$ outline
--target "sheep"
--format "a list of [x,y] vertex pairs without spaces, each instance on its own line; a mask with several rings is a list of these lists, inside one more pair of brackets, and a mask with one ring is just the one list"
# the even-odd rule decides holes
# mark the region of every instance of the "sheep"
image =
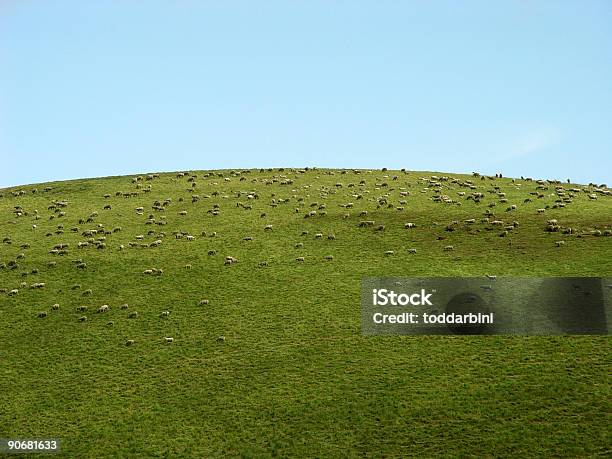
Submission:
[[52,306],[52,310],[58,310],[60,309],[60,305],[56,303],[57,304],[53,304]]
[[556,246],[559,247],[563,246],[565,243],[565,241],[556,241]]
[[109,306],[105,304],[99,307],[96,312],[99,313],[103,313],[108,312],[109,308]]
[[328,241],[329,240],[335,240],[336,238],[335,234],[331,233],[327,236]]
[[538,210],[537,208],[537,213],[540,214],[544,213],[545,211],[545,209],[543,208],[539,208]]
[[120,309],[125,310],[129,308],[129,306],[126,302],[124,305],[123,303],[120,307]]
[[186,269],[192,269],[192,265],[191,264],[187,264],[183,267]]
[[42,311],[37,314],[38,319],[39,318],[42,318],[47,317],[48,313],[47,311]]
[[417,253],[417,249],[415,248],[410,248],[408,251],[408,253],[412,254],[416,254]]
[[404,227],[407,229],[411,228],[415,228],[416,227],[415,223],[411,222],[408,222],[404,224]]
[[269,224],[264,227],[264,231],[272,231],[273,229],[273,225]]
[[219,342],[225,342],[226,340],[225,336],[221,335],[222,336],[217,337],[216,341]]
[[166,310],[161,312],[160,317],[169,317],[170,313],[171,312]]
[[201,300],[200,300],[199,304],[200,306],[207,305],[210,303],[208,299],[203,299]]
[[108,321],[106,325],[108,326],[112,326],[114,325],[114,321]]
[[296,261],[300,262],[304,262],[305,261],[305,257],[301,256],[302,257],[298,257],[297,256]]
[[191,235],[187,235],[186,238],[187,241],[193,241],[195,240],[195,236]]
[[173,343],[174,339],[171,337],[164,337],[164,342],[167,344]]
[[497,276],[495,275],[486,275],[486,277],[490,280],[496,280],[497,278]]
[[443,248],[444,251],[450,251],[454,250],[454,246],[452,245],[448,245]]
[[324,259],[329,261],[333,261],[334,258],[333,255],[326,255],[324,258]]
[[128,339],[125,344],[127,345],[125,346],[130,346],[135,344],[135,340],[131,339]]
[[315,238],[322,238],[323,236],[323,234],[321,233],[316,233],[315,236]]
[[134,311],[128,314],[128,318],[130,319],[137,318],[138,316],[138,312]]
[[83,322],[87,321],[87,317],[86,316],[82,316],[77,319],[81,322]]
[[390,255],[394,255],[394,251],[392,250],[387,250],[386,252],[385,250],[385,255],[390,256]]
[[76,309],[77,312],[83,312],[87,311],[88,307],[88,306],[81,305],[83,306],[78,306]]
[[85,296],[92,295],[92,293],[93,293],[91,289],[86,289],[88,290],[83,291],[82,295]]

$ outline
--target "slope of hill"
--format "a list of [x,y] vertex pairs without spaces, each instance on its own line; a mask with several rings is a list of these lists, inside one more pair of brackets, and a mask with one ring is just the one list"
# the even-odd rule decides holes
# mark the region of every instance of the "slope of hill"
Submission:
[[201,456],[300,456],[509,455],[583,456],[609,453],[610,341],[604,336],[540,337],[365,337],[360,334],[360,280],[366,276],[479,276],[487,274],[541,276],[612,276],[612,196],[605,186],[424,172],[303,169],[197,171],[66,181],[0,190],[0,438],[59,437],[63,452],[70,457]]

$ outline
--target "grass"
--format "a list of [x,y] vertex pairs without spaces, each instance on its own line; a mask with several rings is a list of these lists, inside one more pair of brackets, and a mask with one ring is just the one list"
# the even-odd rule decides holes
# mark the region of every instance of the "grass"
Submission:
[[[462,206],[431,201],[435,188],[420,179],[431,172],[368,171],[310,170],[304,173],[275,169],[232,175],[230,171],[194,171],[196,188],[175,173],[164,173],[151,180],[131,181],[136,176],[66,181],[0,190],[0,239],[7,237],[13,242],[0,244],[0,262],[18,261],[18,269],[0,269],[0,274],[0,355],[0,438],[60,437],[64,457],[241,457],[556,456],[584,457],[610,454],[610,344],[608,336],[513,337],[509,336],[363,337],[360,333],[360,279],[370,276],[478,276],[486,274],[532,276],[612,276],[612,237],[592,235],[612,227],[612,197],[601,193],[595,201],[587,197],[595,188],[564,184],[565,189],[582,188],[564,208],[555,208],[555,185],[550,183],[542,198],[530,195],[538,186],[533,180],[481,179],[449,173],[439,188]],[[106,249],[76,248],[83,231],[101,223],[107,231],[119,226],[121,231],[106,235]],[[480,221],[486,208],[505,221],[521,224],[506,237],[499,237],[500,230]],[[577,230],[571,235],[545,232],[547,219]],[[304,219],[313,202],[326,205],[327,215]],[[54,200],[68,200],[64,217],[48,207]],[[165,226],[145,225],[149,214],[167,216]],[[357,226],[364,218],[386,226],[383,232]],[[63,257],[48,253],[58,242],[71,244]],[[162,238],[160,247],[129,247],[130,242],[147,243]],[[197,236],[194,242],[173,238],[176,230]],[[173,199],[163,212],[152,210],[153,202]],[[376,198],[387,195],[394,208],[378,207]],[[506,193],[507,205],[490,191],[494,185]],[[480,204],[465,198],[474,191],[485,193]],[[41,290],[19,287],[20,282],[47,284]],[[143,270],[155,267],[165,271],[161,276],[144,275]],[[472,181],[476,190],[460,186],[451,180]],[[228,267],[222,261],[229,254],[240,261]],[[111,305],[108,313],[94,314],[101,304]],[[88,263],[85,271],[75,268],[76,258]],[[444,229],[453,219],[460,222],[451,233]],[[247,191],[257,191],[259,199],[246,199]],[[97,211],[92,223],[77,223]],[[236,206],[237,201],[252,205],[252,211]],[[78,305],[89,305],[88,313],[76,312]],[[395,210],[401,198],[407,202],[403,211]],[[174,337],[174,344],[164,345],[163,336]],[[131,197],[114,196],[118,191],[137,194]],[[172,312],[167,320],[159,317],[163,309]],[[412,230],[403,227],[408,220],[418,225]],[[504,212],[509,204],[517,204],[516,211]],[[446,245],[455,245],[452,253],[441,250]],[[219,216],[208,212],[218,203]],[[28,215],[16,216],[15,205]],[[271,206],[279,198],[291,201]],[[411,195],[399,197],[400,187]],[[542,216],[535,210],[550,206]],[[473,226],[461,223],[475,217]],[[339,207],[353,201],[353,209]],[[133,209],[143,206],[143,216]],[[139,318],[127,318],[135,310]]]

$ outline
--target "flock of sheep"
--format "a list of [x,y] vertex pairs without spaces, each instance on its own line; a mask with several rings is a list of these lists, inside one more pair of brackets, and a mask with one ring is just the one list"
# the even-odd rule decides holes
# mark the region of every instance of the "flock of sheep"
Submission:
[[[448,232],[478,226],[505,238],[520,230],[521,224],[514,215],[520,207],[542,218],[542,231],[560,234],[555,247],[564,247],[567,237],[612,236],[611,228],[582,229],[565,225],[556,218],[545,218],[550,208],[560,211],[577,200],[610,199],[612,194],[606,185],[576,186],[553,180],[505,179],[473,173],[471,177],[457,177],[429,175],[415,178],[404,170],[394,173],[385,170],[262,169],[255,177],[252,171],[180,172],[173,176],[154,174],[125,178],[130,191],[109,191],[100,197],[100,206],[84,216],[71,213],[70,199],[50,199],[46,209],[30,209],[20,203],[20,198],[31,193],[50,193],[54,188],[0,191],[0,199],[12,200],[11,219],[28,219],[38,243],[48,246],[47,270],[56,268],[57,258],[72,255],[75,270],[89,270],[87,259],[89,250],[119,252],[149,249],[172,244],[191,243],[196,251],[201,239],[218,237],[217,231],[188,232],[169,222],[168,215],[172,211],[179,219],[204,210],[211,219],[235,209],[240,212],[251,212],[250,217],[261,228],[260,232],[242,235],[241,242],[248,244],[259,238],[272,237],[276,230],[274,225],[267,222],[270,215],[283,213],[286,219],[317,221],[321,229],[312,235],[304,228],[293,241],[287,241],[287,253],[299,252],[294,262],[302,264],[309,259],[302,237],[331,241],[344,237],[340,231],[323,231],[327,220],[344,221],[362,231],[384,232],[389,230],[389,223],[378,222],[370,216],[392,212],[410,215],[410,207],[420,194],[440,206],[469,206],[464,219],[429,223]],[[138,200],[132,211],[141,229],[133,235],[125,234],[121,221],[109,222],[104,215],[124,199]],[[14,259],[0,261],[0,280],[3,271],[19,270],[31,244],[19,242],[17,233],[14,238],[3,235],[2,245],[19,245],[21,251]],[[0,286],[0,293],[14,299],[23,289],[45,289],[46,282],[22,283],[8,287]],[[156,180],[169,180],[176,186],[177,197],[151,197]],[[239,260],[234,254],[226,254],[218,261],[227,267],[244,262],[263,268],[270,266],[272,260],[264,259]],[[78,321],[87,322],[89,309],[96,314],[108,314],[112,307],[105,303],[97,307],[78,306]],[[409,232],[432,230],[414,221],[403,221],[400,228]],[[164,276],[163,267],[142,266],[139,271],[145,276]],[[511,202],[501,184],[523,193],[523,202]],[[316,180],[322,175],[337,175],[336,183],[324,187]],[[49,310],[40,310],[36,317],[43,318],[60,309],[60,303],[54,303]],[[93,292],[76,284],[71,287],[86,297]],[[334,254],[328,253],[319,260],[323,263],[334,263]],[[380,255],[391,256],[398,254],[397,248],[387,248]],[[163,336],[160,341],[166,344],[174,343],[174,337]],[[455,251],[455,245],[445,244],[441,249],[446,252]],[[138,319],[137,311],[128,311],[125,318]],[[160,319],[168,319],[171,311],[164,310],[159,313]],[[416,246],[406,249],[407,255],[418,255]],[[206,253],[215,258],[218,251],[211,249]],[[131,337],[124,342],[128,346],[136,343]],[[207,305],[210,301],[204,298],[198,304]],[[123,304],[118,309],[128,310],[128,304]],[[40,269],[22,275],[38,274]],[[115,321],[109,320],[106,324],[111,328]],[[265,211],[252,213],[254,207]],[[218,336],[217,341],[225,341],[224,336]]]

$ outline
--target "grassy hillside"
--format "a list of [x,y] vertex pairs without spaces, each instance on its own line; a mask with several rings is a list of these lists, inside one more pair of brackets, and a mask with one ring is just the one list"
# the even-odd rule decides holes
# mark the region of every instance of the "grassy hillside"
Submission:
[[[606,337],[363,337],[360,333],[360,279],[366,276],[452,276],[457,275],[612,276],[612,196],[604,187],[423,172],[268,169],[247,171],[202,171],[67,181],[0,190],[0,334],[0,437],[60,437],[66,457],[292,456],[327,457],[364,456],[585,456],[610,454],[610,340]],[[363,220],[374,220],[374,226],[359,227]],[[102,305],[109,305],[108,312],[95,312]],[[238,262],[224,264],[229,255]],[[547,231],[548,219],[557,223]]]

